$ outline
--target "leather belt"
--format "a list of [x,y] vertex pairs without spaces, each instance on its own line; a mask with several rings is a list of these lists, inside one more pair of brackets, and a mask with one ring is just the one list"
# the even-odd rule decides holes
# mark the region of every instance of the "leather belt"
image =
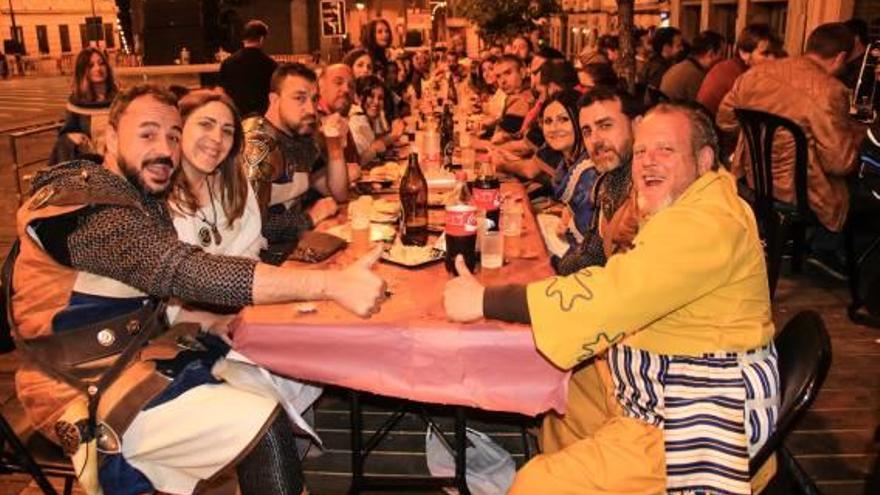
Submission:
[[90,362],[115,356],[123,352],[126,348],[145,327],[149,318],[155,311],[155,305],[145,303],[142,308],[136,311],[82,327],[27,340],[30,351],[46,362],[62,368],[72,368]]

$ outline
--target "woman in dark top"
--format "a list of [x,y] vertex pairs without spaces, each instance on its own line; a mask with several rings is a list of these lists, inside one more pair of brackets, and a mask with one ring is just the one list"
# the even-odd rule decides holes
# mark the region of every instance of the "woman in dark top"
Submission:
[[104,149],[104,132],[108,119],[109,107],[118,90],[114,78],[112,70],[104,53],[96,48],[88,47],[79,53],[75,62],[74,87],[67,104],[66,120],[50,156],[49,163],[51,165],[75,159],[91,159],[100,163]]
[[[563,90],[548,98],[544,104],[539,119],[546,143],[545,147],[538,151],[538,157],[552,158],[546,164],[556,169],[552,184],[553,198],[566,205],[570,211],[571,217],[565,236],[571,246],[579,244],[589,227],[593,211],[590,194],[596,175],[596,170],[587,158],[578,124],[578,101],[580,94],[573,90]],[[543,150],[556,152],[544,155]]]

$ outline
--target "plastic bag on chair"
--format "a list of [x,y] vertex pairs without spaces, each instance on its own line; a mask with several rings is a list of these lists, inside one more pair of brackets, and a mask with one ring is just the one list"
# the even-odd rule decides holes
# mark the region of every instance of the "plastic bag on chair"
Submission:
[[[474,429],[466,428],[466,434],[468,445],[466,452],[466,472],[468,488],[473,495],[502,495],[507,492],[513,481],[516,469],[512,455],[486,435]],[[428,427],[426,435],[426,459],[429,471],[434,477],[453,477],[455,473],[455,464],[453,452],[447,442],[435,432],[432,427]]]

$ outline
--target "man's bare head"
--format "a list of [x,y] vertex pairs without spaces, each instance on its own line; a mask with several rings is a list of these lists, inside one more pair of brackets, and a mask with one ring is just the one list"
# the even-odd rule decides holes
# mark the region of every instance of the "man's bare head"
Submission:
[[331,111],[346,115],[348,112],[353,100],[354,89],[352,68],[347,65],[342,63],[330,65],[324,69],[319,80],[319,92],[320,98]]
[[675,202],[697,179],[707,172],[718,168],[717,156],[718,150],[717,139],[711,121],[700,111],[690,107],[674,104],[662,104],[653,108],[636,124],[633,151],[633,183],[637,194],[640,213],[644,216],[652,215]]

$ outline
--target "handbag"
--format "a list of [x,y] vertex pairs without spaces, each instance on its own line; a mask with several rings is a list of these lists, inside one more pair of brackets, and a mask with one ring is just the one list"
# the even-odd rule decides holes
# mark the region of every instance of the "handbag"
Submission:
[[309,263],[318,263],[328,258],[346,246],[346,241],[336,236],[322,232],[314,231],[305,231],[297,241],[293,242],[273,244],[260,252],[260,260],[266,263],[278,266],[288,259]]

